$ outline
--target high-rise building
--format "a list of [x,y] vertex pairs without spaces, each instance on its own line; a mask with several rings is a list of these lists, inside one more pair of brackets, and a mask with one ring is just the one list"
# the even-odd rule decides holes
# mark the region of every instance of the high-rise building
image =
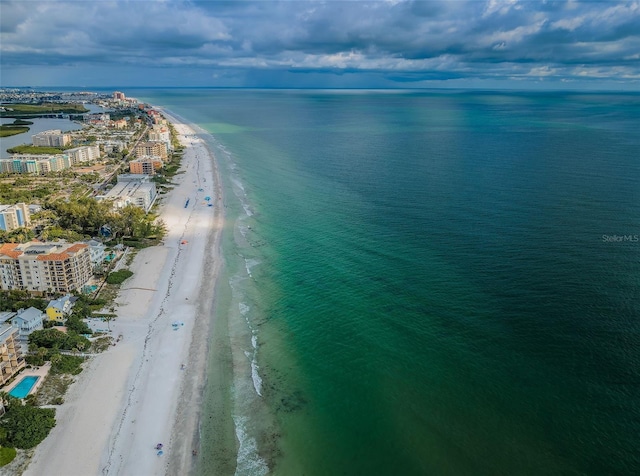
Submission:
[[0,205],[0,230],[9,231],[22,227],[30,225],[30,216],[28,208],[25,203],[19,203],[14,205]]
[[87,162],[95,160],[100,157],[100,150],[98,145],[93,145],[91,146],[83,146],[65,150],[65,154],[69,156],[72,165],[74,165],[83,162]]
[[19,329],[8,323],[2,323],[0,326],[0,385],[4,385],[8,381],[26,365],[23,356],[22,346],[19,341]]
[[139,143],[135,148],[135,156],[138,158],[148,156],[154,156],[158,157],[162,159],[167,159],[168,154],[167,151],[167,147],[164,142],[156,141],[148,141]]
[[159,158],[153,157],[143,157],[132,160],[129,164],[131,174],[138,174],[155,175],[156,172],[163,167],[163,162]]
[[63,147],[67,145],[71,142],[71,138],[70,134],[63,134],[61,130],[49,130],[41,132],[32,136],[33,146],[55,147]]
[[92,267],[88,245],[81,243],[60,243],[32,241],[24,244],[8,243],[0,245],[0,289],[9,290],[19,289],[37,293],[66,293],[80,289],[90,278],[92,274]]
[[139,174],[121,174],[117,176],[117,184],[105,195],[98,195],[95,199],[102,200],[110,200],[115,208],[121,208],[127,205],[132,204],[141,208],[148,212],[151,208],[157,196],[157,190],[155,184],[149,175]]

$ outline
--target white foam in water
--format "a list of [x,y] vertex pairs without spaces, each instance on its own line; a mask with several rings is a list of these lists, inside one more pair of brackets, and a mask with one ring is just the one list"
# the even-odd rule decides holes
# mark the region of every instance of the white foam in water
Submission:
[[245,266],[247,273],[251,278],[252,276],[251,269],[257,265],[260,264],[260,261],[255,259],[246,259],[245,257]]
[[258,396],[262,397],[262,379],[259,374],[259,367],[257,363],[257,336],[253,335],[252,338],[253,353],[248,351],[244,351],[245,356],[249,359],[251,359],[251,375],[254,388]]
[[268,467],[265,461],[259,456],[257,444],[255,439],[247,435],[245,424],[248,418],[233,416],[237,438],[239,443],[235,476],[261,476],[269,474]]
[[259,368],[256,361],[256,352],[254,352],[254,355],[251,361],[251,371],[254,388],[257,394],[262,397],[261,391],[262,387],[262,380],[258,372]]
[[244,193],[245,191],[244,187],[242,184],[239,179],[232,177],[231,178],[232,183]]
[[250,307],[246,304],[242,302],[240,302],[239,305],[239,310],[241,314],[242,315],[244,316],[250,309]]

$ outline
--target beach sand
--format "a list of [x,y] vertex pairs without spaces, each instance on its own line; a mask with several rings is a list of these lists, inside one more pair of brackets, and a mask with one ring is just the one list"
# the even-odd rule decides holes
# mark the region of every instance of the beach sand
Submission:
[[[187,474],[195,459],[191,452],[198,447],[198,420],[205,377],[214,287],[221,263],[220,236],[223,224],[223,211],[219,176],[214,159],[203,141],[195,136],[191,128],[165,112],[165,116],[174,124],[182,142],[186,147],[181,169],[185,172],[174,177],[177,186],[163,198],[159,211],[168,231],[162,245],[141,250],[130,267],[134,275],[123,284],[117,299],[117,318],[111,322],[112,336],[123,338],[107,351],[91,358],[57,410],[57,425],[37,448],[25,475],[140,475]],[[163,443],[163,455],[157,455],[156,443]]]

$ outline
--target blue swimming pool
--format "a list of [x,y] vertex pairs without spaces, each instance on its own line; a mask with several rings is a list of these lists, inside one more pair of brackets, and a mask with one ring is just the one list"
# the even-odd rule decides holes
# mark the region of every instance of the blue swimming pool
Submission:
[[25,398],[29,393],[37,381],[41,377],[35,376],[27,376],[20,381],[17,386],[12,389],[9,393],[9,395],[18,398]]

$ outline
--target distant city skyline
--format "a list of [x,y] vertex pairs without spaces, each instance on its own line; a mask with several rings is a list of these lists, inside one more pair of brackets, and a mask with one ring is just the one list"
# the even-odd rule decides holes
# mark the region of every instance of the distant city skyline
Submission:
[[640,91],[640,2],[514,1],[322,1],[136,1],[88,2],[3,0],[0,4],[1,38],[0,87],[169,87],[173,86],[279,88],[476,88],[612,90]]

